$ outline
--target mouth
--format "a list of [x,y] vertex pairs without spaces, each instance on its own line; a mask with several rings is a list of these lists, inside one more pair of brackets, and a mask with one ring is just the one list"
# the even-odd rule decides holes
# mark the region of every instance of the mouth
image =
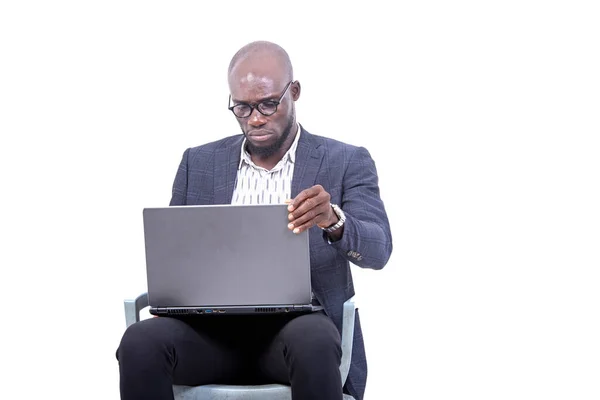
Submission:
[[273,134],[272,132],[264,130],[253,130],[249,132],[248,131],[247,135],[251,140],[256,141],[263,141],[269,139]]

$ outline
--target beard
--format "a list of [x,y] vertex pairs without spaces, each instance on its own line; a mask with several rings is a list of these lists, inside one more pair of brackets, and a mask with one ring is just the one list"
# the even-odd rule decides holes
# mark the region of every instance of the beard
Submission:
[[[265,158],[273,155],[281,149],[283,145],[290,135],[294,125],[294,120],[295,119],[291,118],[287,126],[283,131],[281,136],[273,144],[266,146],[256,146],[252,144],[249,140],[246,141],[247,149],[250,154]],[[248,139],[245,132],[244,131],[244,136]]]

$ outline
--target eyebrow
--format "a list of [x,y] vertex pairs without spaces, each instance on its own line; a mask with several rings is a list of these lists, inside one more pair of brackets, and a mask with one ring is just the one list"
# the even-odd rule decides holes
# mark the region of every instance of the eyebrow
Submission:
[[270,101],[277,100],[277,95],[269,95],[271,96],[264,97],[253,103],[246,101],[236,99],[232,97],[232,102],[236,103],[251,104],[258,104],[265,101]]

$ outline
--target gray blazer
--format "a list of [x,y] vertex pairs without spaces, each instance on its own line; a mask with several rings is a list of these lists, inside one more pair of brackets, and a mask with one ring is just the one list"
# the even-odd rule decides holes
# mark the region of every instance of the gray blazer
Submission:
[[[314,226],[309,232],[312,287],[315,296],[341,332],[343,303],[355,294],[349,262],[363,268],[380,269],[385,266],[392,252],[392,239],[387,215],[379,193],[378,177],[374,161],[367,150],[331,139],[310,134],[303,127],[298,145],[291,192],[292,199],[302,190],[317,184],[321,185],[331,194],[331,202],[339,205],[346,214],[343,237],[335,243],[329,244],[323,231]],[[243,135],[239,134],[201,146],[187,149],[184,153],[175,178],[170,205],[230,204],[232,199],[240,157]],[[363,399],[367,375],[367,365],[361,328],[357,310],[355,325],[351,366],[345,386],[346,391],[358,399]]]

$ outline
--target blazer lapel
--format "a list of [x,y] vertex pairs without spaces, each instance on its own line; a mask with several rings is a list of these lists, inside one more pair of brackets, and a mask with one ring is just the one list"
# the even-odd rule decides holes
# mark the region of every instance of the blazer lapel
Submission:
[[214,163],[214,204],[230,204],[232,199],[240,159],[241,145],[243,136],[240,136],[240,139],[236,141],[236,144],[223,148],[216,152]]
[[313,136],[302,128],[301,135],[296,152],[296,164],[294,167],[294,173],[292,181],[291,198],[295,198],[302,190],[312,187],[315,183],[318,172],[320,168],[323,156],[323,149]]

